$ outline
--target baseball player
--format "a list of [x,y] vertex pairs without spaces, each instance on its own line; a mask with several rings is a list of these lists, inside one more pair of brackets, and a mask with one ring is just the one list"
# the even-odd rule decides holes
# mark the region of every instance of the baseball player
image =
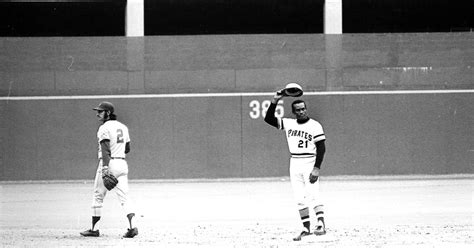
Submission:
[[[264,120],[270,125],[285,131],[289,150],[291,154],[290,163],[290,179],[297,205],[303,226],[303,230],[293,239],[298,242],[303,237],[311,234],[320,235],[326,234],[323,205],[320,200],[319,191],[319,173],[325,152],[325,136],[321,124],[315,120],[308,117],[305,101],[299,100],[295,100],[292,104],[292,112],[296,118],[279,118],[275,117],[275,111],[278,101],[285,96],[280,89],[274,95]],[[317,221],[313,232],[311,232],[310,215],[314,213]]]
[[[128,180],[128,165],[125,159],[126,154],[130,152],[130,141],[129,132],[127,126],[118,121],[114,112],[114,107],[112,103],[108,102],[101,102],[97,107],[92,110],[97,110],[97,116],[102,123],[97,131],[98,145],[98,166],[95,178],[92,205],[92,228],[80,233],[82,236],[97,237],[100,235],[96,225],[100,219],[102,214],[103,201],[109,189],[114,188],[122,208],[128,220],[130,226],[127,231],[123,236],[125,238],[132,238],[138,234],[138,229],[132,226],[132,218],[136,215],[130,209],[128,199],[128,193],[129,189]],[[108,186],[103,177],[110,174],[117,179],[116,185]]]

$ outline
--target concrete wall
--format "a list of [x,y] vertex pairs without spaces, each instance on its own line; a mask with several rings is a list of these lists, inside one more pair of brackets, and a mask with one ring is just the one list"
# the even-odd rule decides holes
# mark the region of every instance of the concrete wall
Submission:
[[472,88],[473,41],[474,33],[427,33],[423,34],[359,34],[327,35],[319,34],[291,35],[189,36],[123,37],[11,38],[0,38],[0,94],[4,96],[53,95],[79,95],[220,92],[267,92],[281,87],[281,83],[290,80],[305,82],[306,90],[352,90],[379,89],[383,90],[400,89],[455,89]]
[[[272,97],[269,93],[281,87],[288,81],[300,81],[308,93],[317,91],[323,94],[305,94],[311,115],[323,124],[327,138],[327,154],[323,166],[323,173],[329,175],[433,174],[471,173],[474,159],[474,135],[473,124],[474,102],[472,72],[474,35],[467,33],[444,34],[336,35],[181,36],[175,37],[115,38],[0,38],[0,80],[1,180],[91,179],[96,167],[96,131],[99,123],[91,109],[104,99],[115,103],[119,118],[130,127],[132,138],[132,152],[128,158],[131,169],[130,177],[143,179],[176,178],[258,177],[287,175],[288,152],[283,134],[263,122],[261,104]],[[468,89],[463,93],[405,94],[390,94],[391,90],[434,90]],[[346,94],[346,91],[385,90],[384,94]],[[185,93],[229,93],[240,92],[244,94],[190,96]],[[290,116],[290,98],[284,101],[285,116]],[[65,97],[24,98],[20,96],[61,96]],[[145,94],[166,94],[149,97]],[[170,95],[166,93],[184,93],[180,95]],[[262,92],[248,95],[244,92]],[[140,96],[129,98],[131,93]]]

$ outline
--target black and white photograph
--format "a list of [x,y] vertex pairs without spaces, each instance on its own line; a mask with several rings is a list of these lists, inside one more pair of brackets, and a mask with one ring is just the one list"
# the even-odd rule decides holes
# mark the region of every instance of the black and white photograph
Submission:
[[0,247],[145,247],[196,248],[371,247],[474,247],[474,0],[44,0],[0,0]]

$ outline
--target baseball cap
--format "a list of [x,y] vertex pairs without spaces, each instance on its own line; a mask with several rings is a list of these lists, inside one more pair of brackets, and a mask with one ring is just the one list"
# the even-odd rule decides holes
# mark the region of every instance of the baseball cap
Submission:
[[287,96],[298,97],[302,95],[303,95],[303,90],[301,86],[297,83],[293,82],[287,84],[284,89],[284,92]]
[[102,111],[110,111],[110,113],[113,113],[114,111],[114,107],[112,103],[105,101],[103,102],[101,102],[97,107],[93,108],[93,110]]

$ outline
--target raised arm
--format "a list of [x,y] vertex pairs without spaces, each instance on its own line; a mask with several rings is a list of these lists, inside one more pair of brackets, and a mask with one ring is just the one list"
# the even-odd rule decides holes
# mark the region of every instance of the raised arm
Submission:
[[277,128],[278,128],[278,121],[276,117],[275,116],[275,112],[278,101],[284,97],[282,90],[280,90],[276,92],[267,111],[266,115],[264,119],[266,123]]

